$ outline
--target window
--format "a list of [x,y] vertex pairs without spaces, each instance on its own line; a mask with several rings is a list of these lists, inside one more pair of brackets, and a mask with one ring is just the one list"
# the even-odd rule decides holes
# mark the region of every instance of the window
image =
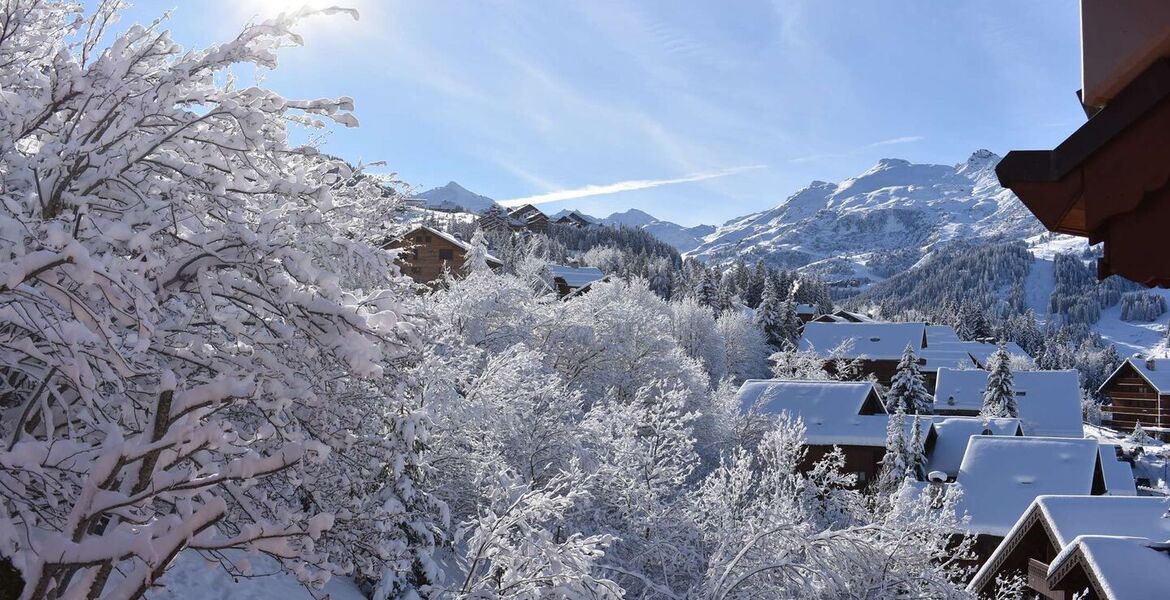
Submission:
[[439,256],[440,260],[453,260],[453,251],[450,249],[439,249]]
[[1018,390],[1020,391],[1016,391],[1015,394],[1017,396],[1024,396],[1026,395],[1026,391],[1024,390]]

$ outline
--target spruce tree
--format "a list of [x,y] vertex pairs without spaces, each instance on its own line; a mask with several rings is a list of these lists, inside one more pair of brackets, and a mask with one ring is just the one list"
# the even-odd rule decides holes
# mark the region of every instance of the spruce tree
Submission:
[[894,376],[891,382],[891,386],[886,396],[887,406],[899,406],[906,412],[912,414],[929,414],[932,409],[931,397],[925,386],[925,380],[919,368],[918,361],[911,345],[907,344]]
[[701,305],[710,308],[714,310],[718,303],[718,285],[715,279],[716,275],[699,265],[699,270],[696,274],[697,278],[694,295],[697,302]]
[[800,336],[800,332],[801,322],[796,307],[796,301],[790,296],[783,304],[781,309],[778,336],[782,339],[784,343],[795,346]]
[[769,344],[778,349],[784,349],[784,337],[782,333],[782,302],[774,280],[770,277],[766,279],[760,304],[755,313],[756,324],[764,333]]
[[743,293],[743,299],[746,304],[753,308],[757,308],[761,302],[763,291],[768,275],[767,268],[762,259],[756,261],[749,280],[748,288]]
[[981,415],[985,417],[1019,417],[1018,408],[1015,398],[1012,374],[1010,368],[1010,357],[1003,342],[1000,342],[997,349],[990,359],[989,364],[990,371],[987,386],[984,395]]

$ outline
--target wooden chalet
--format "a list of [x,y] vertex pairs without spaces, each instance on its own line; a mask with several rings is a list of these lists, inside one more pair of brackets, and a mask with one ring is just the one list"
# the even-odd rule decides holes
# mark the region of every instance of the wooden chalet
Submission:
[[605,273],[594,267],[582,267],[559,265],[549,265],[549,272],[560,298],[565,298],[569,296],[586,292],[593,284],[606,278]]
[[508,214],[512,222],[511,226],[514,231],[525,230],[540,233],[546,233],[551,219],[543,212],[531,204],[526,204],[511,210]]
[[1162,0],[1080,0],[1082,87],[1078,95],[1088,120],[1053,150],[1012,151],[997,165],[996,172],[1003,187],[1010,188],[1049,230],[1088,238],[1090,243],[1104,242],[1104,255],[1098,262],[1098,276],[1102,278],[1115,274],[1152,286],[1170,287],[1170,253],[1165,252],[1163,241],[1170,218],[1170,152],[1165,144],[1170,137],[1170,3]]
[[1090,495],[1104,495],[1107,491],[1102,463],[1096,440],[1064,438],[974,435],[970,437],[954,483],[922,483],[923,490],[935,486],[957,486],[963,493],[955,509],[959,515],[965,514],[969,520],[958,533],[968,533],[976,536],[975,553],[980,564],[987,560],[1010,533],[1015,523],[1038,496],[1047,494]]
[[593,224],[590,220],[574,210],[556,219],[555,223],[564,226],[570,226],[578,228],[583,228]]
[[[398,259],[402,272],[418,283],[429,284],[440,279],[446,269],[456,276],[460,274],[470,245],[452,235],[427,226],[419,226],[404,235],[383,245],[384,249],[401,249]],[[499,268],[504,264],[494,257],[489,255],[487,261],[492,268]]]
[[1165,597],[1170,587],[1170,558],[1163,543],[1170,537],[1170,519],[1166,519],[1166,500],[1156,497],[1071,495],[1040,495],[1033,500],[968,584],[968,590],[982,597],[993,597],[997,577],[1021,574],[1026,576],[1029,591],[1047,600],[1115,600]]
[[1139,421],[1146,431],[1165,440],[1170,440],[1170,374],[1170,359],[1128,358],[1110,375],[1097,391],[1109,401],[1105,409],[1110,415],[1102,422],[1107,427],[1126,432],[1131,431]]
[[808,451],[800,469],[807,470],[836,447],[840,447],[845,456],[844,472],[856,475],[858,486],[865,486],[876,478],[885,453],[888,419],[885,408],[873,384],[866,382],[789,380],[772,379],[768,380],[748,380],[738,390],[737,401],[740,410],[746,414],[774,418],[782,413],[801,418],[806,428],[805,440]]
[[873,375],[883,385],[888,387],[906,346],[910,345],[917,354],[927,344],[925,323],[825,322],[814,320],[805,324],[798,347],[798,351],[813,353],[826,358],[826,369],[833,369],[838,358],[857,362],[863,376]]
[[477,226],[486,233],[507,233],[513,231],[513,222],[507,210],[498,205],[494,205],[483,212],[477,222]]

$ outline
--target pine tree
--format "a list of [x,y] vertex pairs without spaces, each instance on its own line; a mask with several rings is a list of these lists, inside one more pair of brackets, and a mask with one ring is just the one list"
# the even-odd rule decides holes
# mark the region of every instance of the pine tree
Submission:
[[779,337],[787,344],[795,346],[800,336],[800,332],[801,322],[796,307],[796,301],[790,296],[784,303],[781,309],[779,329]]
[[764,286],[768,276],[767,268],[762,259],[756,262],[749,279],[749,283],[747,288],[743,293],[743,299],[746,304],[753,308],[757,308],[760,304],[762,298]]
[[1000,342],[996,351],[992,356],[989,362],[989,372],[987,387],[984,394],[981,415],[985,417],[1019,417],[1018,408],[1015,398],[1012,375],[1010,368],[1010,357],[1003,342]]
[[760,304],[755,313],[756,324],[764,333],[769,344],[777,348],[783,348],[785,340],[782,331],[782,305],[779,293],[772,278],[767,278],[765,284]]
[[929,414],[932,409],[931,397],[925,386],[925,380],[919,368],[918,361],[911,345],[908,344],[898,365],[889,390],[886,396],[887,407],[896,406],[908,413],[917,414]]
[[696,285],[694,296],[700,305],[710,308],[715,309],[718,303],[718,286],[716,282],[714,274],[701,266],[698,266]]

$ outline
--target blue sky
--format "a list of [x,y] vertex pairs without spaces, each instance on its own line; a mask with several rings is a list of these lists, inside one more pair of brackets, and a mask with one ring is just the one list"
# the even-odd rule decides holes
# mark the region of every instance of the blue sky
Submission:
[[[361,11],[359,22],[344,16],[318,17],[300,27],[306,46],[285,50],[279,69],[263,74],[264,83],[290,97],[353,96],[361,128],[330,132],[325,149],[352,160],[381,161],[420,191],[454,180],[473,191],[499,200],[572,197],[546,205],[549,210],[571,207],[600,216],[633,207],[682,224],[715,223],[775,205],[814,179],[836,181],[860,173],[884,156],[934,163],[958,163],[976,149],[1052,148],[1085,120],[1074,95],[1079,83],[1078,3],[1074,0],[981,0],[977,2],[810,0],[700,2],[332,0]],[[170,28],[175,40],[189,47],[227,39],[251,18],[301,4],[276,0],[206,0],[185,2],[141,0],[126,14],[126,21],[141,21],[174,7]]]

